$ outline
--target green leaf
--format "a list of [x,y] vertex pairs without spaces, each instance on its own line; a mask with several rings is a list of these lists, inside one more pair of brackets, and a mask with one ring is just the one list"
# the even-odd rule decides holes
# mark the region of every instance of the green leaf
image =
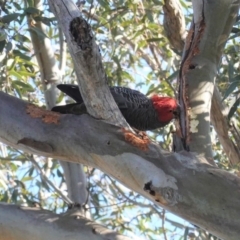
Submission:
[[9,41],[6,45],[6,50],[8,54],[12,49],[13,47],[13,44],[10,42]]
[[2,19],[1,19],[3,23],[7,23],[8,24],[12,21],[16,20],[20,15],[19,13],[12,13],[14,14],[9,14],[2,17]]
[[237,109],[240,103],[240,98],[238,98],[231,108],[228,114],[228,120],[230,120],[232,116],[233,116]]
[[38,28],[32,27],[31,26],[28,30],[33,32],[37,34],[37,35],[41,40],[45,38],[49,38],[48,37],[43,31]]
[[[16,78],[21,79],[22,79],[22,76],[17,72],[13,69],[9,71],[9,74],[16,77]],[[14,86],[14,81],[12,83]]]
[[45,188],[46,190],[50,191],[50,188],[47,182],[46,181],[42,181],[41,184],[41,186]]
[[[13,87],[21,87],[25,90],[29,92],[34,92],[35,90],[30,84],[26,83],[23,82],[18,80],[14,80],[12,83]],[[20,76],[21,78],[21,75]]]
[[33,167],[32,166],[29,170],[28,175],[31,177],[33,175],[35,168]]
[[7,39],[7,35],[6,31],[2,28],[0,28],[0,41],[3,41]]
[[25,8],[24,10],[26,14],[35,14],[40,15],[41,13],[42,12],[38,9],[33,7],[27,7],[29,8]]
[[33,180],[33,177],[29,176],[25,176],[20,180],[23,182],[29,181]]
[[0,41],[0,52],[2,53],[3,50],[6,44],[6,40],[2,41]]
[[50,26],[53,21],[56,21],[56,18],[50,18],[39,16],[33,18],[35,19],[33,20],[41,22],[48,26]]
[[123,79],[128,79],[132,81],[134,81],[134,79],[131,75],[131,74],[125,71],[122,71],[121,74]]
[[151,21],[149,22],[154,22],[153,14],[152,10],[146,10],[146,14],[147,18]]
[[34,5],[34,0],[27,0],[27,4],[28,3],[27,5],[30,7],[33,7]]
[[239,33],[240,31],[240,29],[235,27],[233,27],[231,31],[233,33]]
[[109,7],[109,2],[106,0],[98,0],[98,2],[101,6],[107,10],[111,9]]
[[22,9],[20,5],[18,3],[14,2],[13,3],[14,7],[18,10],[21,10]]
[[228,70],[229,80],[232,82],[233,77],[234,73],[234,68],[232,60],[229,60],[228,65]]
[[165,38],[150,38],[145,41],[149,42],[160,42]]
[[28,56],[24,54],[18,50],[13,50],[13,54],[20,57],[21,59],[29,61],[31,60],[31,57]]
[[228,88],[225,92],[224,96],[222,100],[223,101],[236,89],[240,82],[239,81],[235,81],[231,83]]
[[239,37],[240,33],[239,31],[238,33],[234,34],[230,37],[229,37],[228,41],[229,40]]
[[24,183],[23,182],[19,180],[15,180],[15,182],[17,185],[18,186],[19,186],[24,189],[26,189],[26,187]]
[[16,47],[18,49],[22,50],[26,52],[31,52],[31,50],[21,44],[17,44]]
[[165,80],[170,81],[176,78],[177,78],[178,74],[179,74],[179,70],[176,71],[172,74]]
[[18,71],[18,72],[21,76],[28,77],[35,77],[36,75],[37,74],[26,71]]
[[23,42],[29,42],[27,43],[31,42],[31,41],[28,36],[22,35],[24,34],[17,33],[13,38],[13,39],[22,43]]
[[234,77],[230,80],[232,81],[230,82],[237,81],[240,83],[240,75],[238,75]]
[[58,169],[57,170],[57,176],[62,178],[63,176],[62,172]]

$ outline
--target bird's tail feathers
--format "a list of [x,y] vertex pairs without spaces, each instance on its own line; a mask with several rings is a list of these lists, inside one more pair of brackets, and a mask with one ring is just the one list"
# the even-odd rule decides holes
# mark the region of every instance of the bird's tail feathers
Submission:
[[73,114],[78,115],[82,114],[87,113],[87,112],[86,108],[84,104],[74,103],[73,104],[69,104],[61,106],[56,106],[52,108],[52,111],[57,112],[63,114]]
[[79,103],[82,103],[83,101],[81,94],[79,90],[78,85],[66,84],[60,84],[56,86],[58,87],[57,88],[64,93],[69,96],[74,100]]

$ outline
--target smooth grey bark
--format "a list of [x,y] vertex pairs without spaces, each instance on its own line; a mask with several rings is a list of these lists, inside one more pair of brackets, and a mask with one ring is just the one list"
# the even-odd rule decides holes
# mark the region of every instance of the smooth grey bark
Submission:
[[[224,151],[228,157],[229,160],[232,165],[233,166],[235,166],[239,163],[240,159],[240,149],[236,146],[231,138],[230,139],[228,135],[229,129],[229,124],[227,120],[227,113],[229,110],[227,106],[222,102],[222,98],[219,91],[217,87],[215,85],[213,96],[211,110],[211,121],[213,125]],[[236,137],[234,140],[237,141]]]
[[205,156],[209,162],[213,162],[213,157],[210,133],[210,111],[216,74],[222,52],[237,15],[239,8],[239,1],[232,0],[210,1],[203,1],[193,0],[194,19],[186,41],[182,65],[180,71],[180,82],[179,99],[182,107],[181,120],[182,133],[185,140],[185,144],[189,150]]
[[[40,114],[35,114],[38,110],[33,108],[30,114],[26,113],[29,109],[29,104],[4,93],[0,92],[0,112],[5,114],[0,114],[0,140],[9,145],[22,150],[41,155],[96,167],[115,178],[131,189],[150,199],[166,209],[223,239],[238,239],[240,232],[240,221],[239,217],[240,211],[240,181],[238,177],[225,171],[208,165],[206,159],[197,157],[192,153],[183,152],[179,153],[171,153],[162,151],[157,144],[149,143],[146,151],[142,151],[125,140],[126,136],[120,128],[102,121],[94,119],[87,115],[78,116],[72,115],[66,115],[62,116],[54,113],[44,111]],[[51,119],[54,123],[46,123],[46,119]]]
[[[78,203],[82,205],[87,204],[88,204],[88,200],[87,181],[86,176],[82,165],[80,164],[73,163],[61,161],[61,165],[63,169],[66,182],[68,191],[68,195],[71,200],[75,203]],[[87,213],[84,207],[83,209],[82,209],[85,215],[86,216],[90,218],[90,213],[88,210]]]
[[92,222],[92,221],[81,216],[81,212],[71,211],[71,210],[64,214],[55,214],[49,211],[38,208],[32,208],[1,203],[0,204],[0,232],[1,240],[41,240],[45,239],[58,240],[128,240],[131,238],[123,236],[96,223]]
[[[39,21],[33,22],[32,16],[27,18],[29,27],[31,29],[30,34],[32,41],[33,46],[36,59],[39,67],[41,79],[44,89],[44,94],[46,102],[46,105],[48,109],[55,105],[56,101],[56,86],[58,82],[61,78],[57,64],[55,60],[54,52],[52,50],[50,39],[46,38],[40,38],[33,29],[38,29],[44,33],[45,32],[46,26]],[[40,10],[41,4],[41,0],[34,0],[34,6]]]

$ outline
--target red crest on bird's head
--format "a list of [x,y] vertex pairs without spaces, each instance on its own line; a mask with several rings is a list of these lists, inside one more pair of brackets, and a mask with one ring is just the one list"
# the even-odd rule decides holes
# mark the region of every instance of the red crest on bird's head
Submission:
[[153,95],[151,98],[153,105],[158,114],[158,117],[161,122],[169,122],[174,118],[176,117],[176,113],[178,112],[178,104],[176,100],[176,99],[169,97],[161,97],[157,95]]

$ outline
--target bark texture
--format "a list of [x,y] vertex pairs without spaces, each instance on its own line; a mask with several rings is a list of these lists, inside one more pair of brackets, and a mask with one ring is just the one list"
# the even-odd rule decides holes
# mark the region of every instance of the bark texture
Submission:
[[194,0],[193,5],[194,17],[190,31],[189,31],[185,46],[183,59],[180,71],[179,80],[179,100],[182,107],[181,120],[180,120],[185,149],[202,154],[207,158],[209,162],[213,162],[213,157],[210,134],[210,112],[216,74],[222,52],[237,15],[239,8],[239,1],[228,1],[224,0],[220,1],[200,1]]
[[184,46],[185,36],[186,38],[185,20],[181,6],[179,0],[164,0],[163,10],[164,12],[164,27],[166,34],[167,38],[168,38],[170,43],[173,47],[175,49],[180,52],[182,52]]
[[107,229],[99,224],[93,222],[88,219],[81,216],[81,212],[74,211],[70,211],[64,214],[55,214],[49,211],[38,208],[31,208],[5,204],[1,203],[0,206],[0,228],[1,240],[40,240],[44,239],[59,240],[98,240],[130,240],[130,238],[116,233],[113,231]]
[[0,112],[5,113],[0,115],[0,140],[13,147],[40,155],[92,166],[100,169],[118,180],[131,189],[158,203],[159,205],[223,239],[237,239],[240,233],[239,225],[240,203],[240,182],[239,178],[227,172],[208,165],[206,160],[202,157],[197,157],[192,153],[185,152],[177,153],[171,153],[162,151],[159,146],[149,141],[147,142],[129,132],[100,120],[96,120],[87,115],[78,116],[72,115],[60,115],[40,109],[4,93],[0,92]]
[[128,127],[128,125],[118,109],[116,104],[107,86],[107,82],[106,75],[104,70],[100,53],[90,26],[82,17],[76,5],[71,1],[56,0],[58,1],[49,0],[49,3],[53,12],[57,18],[60,26],[61,26],[66,38],[71,55],[73,59],[76,74],[78,79],[79,89],[84,100],[89,114],[98,119],[106,120],[111,123],[117,123],[122,126]]

